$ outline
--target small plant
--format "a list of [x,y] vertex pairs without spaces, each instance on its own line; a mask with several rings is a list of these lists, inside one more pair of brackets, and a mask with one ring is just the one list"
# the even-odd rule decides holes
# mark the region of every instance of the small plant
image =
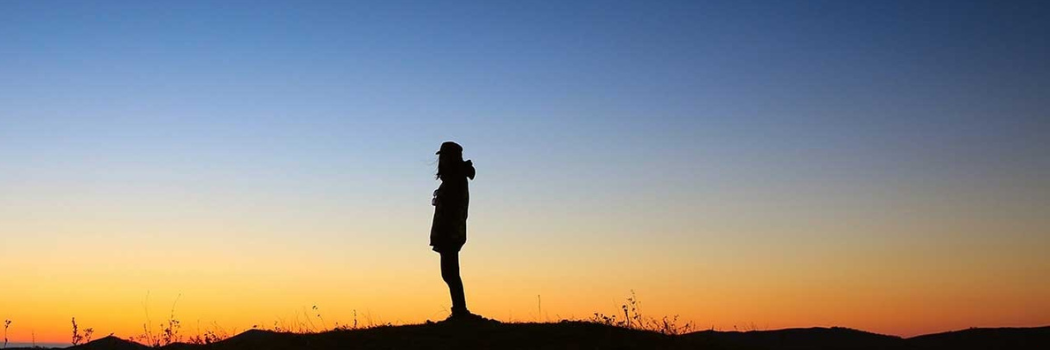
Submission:
[[8,342],[8,337],[7,332],[8,334],[8,329],[12,321],[8,319],[4,319],[4,343],[3,348],[6,349]]
[[[199,322],[198,320],[197,330],[197,334],[188,338],[188,342],[191,344],[200,345],[205,345],[215,343],[230,337],[231,334],[214,322],[211,329],[207,329],[203,332],[201,332]],[[256,329],[258,325],[253,325],[252,329]]]
[[93,328],[85,328],[83,334],[79,333],[77,321],[76,323],[74,316],[71,320],[72,324],[72,345],[76,346],[81,343],[86,343],[90,342],[93,332]]
[[75,320],[75,316],[72,319],[72,345],[74,346],[78,345],[81,340],[81,336],[79,334],[78,330],[78,326]]
[[542,315],[542,304],[541,295],[537,295],[537,318],[538,320],[541,316],[539,315]]
[[358,324],[357,313],[356,309],[352,311],[353,316],[353,320],[352,324],[344,324],[340,325],[339,322],[335,322],[333,330],[340,330],[342,331],[358,329]]
[[175,305],[173,304],[169,318],[166,323],[166,325],[162,325],[162,332],[161,339],[164,345],[166,345],[182,341],[182,337],[179,333],[181,326],[180,321],[176,319],[174,315],[174,311]]
[[653,329],[660,333],[670,335],[679,335],[688,333],[693,330],[693,324],[689,322],[682,325],[678,325],[679,315],[674,315],[673,317],[669,318],[665,315],[660,322],[656,324],[656,329]]
[[[316,333],[318,328],[314,325],[310,316],[306,311],[305,307],[303,307],[303,315],[307,323],[300,322],[300,333]],[[296,319],[298,319],[298,315],[296,315]],[[313,307],[316,309],[316,306]]]
[[[153,324],[149,315],[149,308],[148,306],[150,293],[147,291],[143,306],[146,318],[146,321],[143,325],[143,333],[139,336],[137,341],[145,345],[153,347],[160,347],[160,342],[159,337],[155,337],[152,332],[149,325]],[[134,336],[131,340],[135,341]]]
[[[138,337],[137,341],[151,347],[160,347],[160,337],[155,337],[149,329],[149,328],[145,322],[143,325],[143,333]],[[132,340],[135,341],[134,337]]]
[[588,321],[595,323],[608,326],[614,326],[618,327],[623,326],[623,322],[616,319],[616,315],[606,315],[602,313],[594,313],[592,318]]
[[593,323],[624,328],[656,332],[668,335],[678,335],[687,333],[691,331],[695,328],[691,322],[687,322],[683,324],[679,324],[679,316],[675,315],[670,317],[665,316],[661,319],[644,316],[640,310],[640,301],[632,289],[631,295],[621,307],[623,314],[623,318],[619,319],[616,315],[606,315],[602,313],[595,313],[588,321]]
[[[180,333],[181,323],[174,315],[176,306],[181,294],[177,297],[173,303],[167,320],[157,325],[158,332],[154,332],[153,324],[150,317],[148,305],[149,293],[147,292],[146,299],[143,304],[146,320],[142,327],[144,332],[136,337],[131,337],[130,339],[151,347],[159,347],[183,341]],[[200,334],[193,340],[202,339]]]
[[320,320],[321,323],[323,328],[322,329],[323,331],[327,331],[328,329],[327,325],[319,310],[319,308],[315,305],[313,305],[312,310],[316,313],[316,317]]

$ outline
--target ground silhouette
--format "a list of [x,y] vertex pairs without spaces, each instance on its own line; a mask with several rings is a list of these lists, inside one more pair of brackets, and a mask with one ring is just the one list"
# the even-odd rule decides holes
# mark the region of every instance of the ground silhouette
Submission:
[[[443,322],[417,325],[387,326],[355,330],[339,330],[310,334],[281,333],[261,330],[251,330],[214,344],[196,345],[179,343],[163,346],[163,350],[197,350],[370,349],[740,349],[958,349],[965,350],[988,349],[1050,349],[1050,327],[1028,328],[993,328],[973,329],[903,338],[844,328],[814,328],[740,332],[702,331],[676,336],[665,335],[649,331],[635,330],[587,322],[564,321],[559,323],[500,323],[494,322],[472,323]],[[147,346],[110,336],[67,349],[76,350],[148,350]]]

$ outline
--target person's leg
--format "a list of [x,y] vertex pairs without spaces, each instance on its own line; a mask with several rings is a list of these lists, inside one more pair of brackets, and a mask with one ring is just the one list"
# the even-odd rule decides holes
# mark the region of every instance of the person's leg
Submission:
[[459,270],[459,265],[458,252],[440,252],[441,262],[441,271],[443,280],[448,284],[450,291],[452,302],[452,315],[460,315],[469,313],[466,306],[464,290]]

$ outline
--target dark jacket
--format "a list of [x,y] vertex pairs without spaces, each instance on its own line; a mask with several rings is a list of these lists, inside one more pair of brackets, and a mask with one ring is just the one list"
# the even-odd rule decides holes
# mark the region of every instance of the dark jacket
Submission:
[[432,203],[435,207],[435,212],[430,237],[430,244],[436,252],[452,252],[459,251],[466,241],[466,221],[468,214],[469,199],[468,178],[473,179],[476,172],[470,160],[462,163],[461,171],[450,174],[442,174],[441,178],[442,182],[438,189],[434,191],[434,197]]

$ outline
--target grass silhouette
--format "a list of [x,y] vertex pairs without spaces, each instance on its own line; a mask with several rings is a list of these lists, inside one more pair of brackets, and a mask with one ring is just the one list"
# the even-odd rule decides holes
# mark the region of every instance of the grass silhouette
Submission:
[[[92,327],[80,332],[76,320],[72,317],[72,350],[146,350],[150,349],[187,350],[296,349],[544,349],[844,349],[1050,349],[1050,327],[975,329],[918,336],[907,339],[840,327],[772,330],[759,330],[753,324],[742,331],[697,330],[692,322],[679,323],[679,315],[652,317],[643,313],[639,299],[633,289],[616,314],[595,313],[587,319],[563,319],[553,322],[504,322],[486,320],[453,320],[401,325],[373,321],[369,314],[361,323],[356,310],[352,311],[353,321],[341,324],[335,321],[330,328],[319,307],[304,308],[291,319],[280,318],[270,327],[255,325],[243,332],[224,328],[215,323],[202,330],[198,320],[195,334],[184,338],[182,323],[176,316],[177,297],[166,319],[151,329],[148,308],[142,333],[124,339],[111,335],[91,342]],[[537,311],[542,312],[541,298],[537,295]],[[5,319],[5,350],[7,329],[12,322]]]
[[82,335],[78,330],[78,325],[74,316],[71,320],[72,326],[72,345],[76,346],[82,342],[85,343],[90,342],[93,334],[93,328],[85,328]]
[[9,328],[12,321],[8,319],[4,319],[4,335],[3,348],[6,349],[7,347],[8,342],[8,338],[7,333]]
[[[977,329],[929,335],[906,339],[845,328],[815,328],[741,332],[737,331],[721,332],[712,330],[673,335],[582,321],[564,321],[555,323],[497,323],[493,322],[471,323],[443,322],[413,325],[393,326],[380,325],[356,330],[332,330],[314,333],[282,333],[266,330],[249,330],[224,340],[204,345],[173,343],[160,348],[169,350],[313,349],[317,350],[354,349],[655,349],[960,349],[1045,349],[1050,342],[1050,328]],[[72,348],[76,350],[149,350],[148,346],[114,337],[108,337]]]
[[[143,304],[146,321],[142,325],[141,333],[127,337],[126,341],[135,343],[150,348],[163,348],[177,344],[183,344],[200,346],[218,343],[242,334],[237,328],[228,329],[214,322],[202,330],[199,320],[196,325],[196,334],[186,336],[182,330],[182,322],[176,315],[176,310],[181,294],[176,297],[165,320],[159,323],[154,324],[149,311],[148,304],[150,295],[148,291]],[[591,324],[633,331],[648,332],[664,335],[679,335],[688,333],[695,329],[693,322],[679,323],[679,315],[665,316],[660,318],[645,316],[641,311],[641,303],[633,289],[621,306],[622,314],[595,313],[587,319],[561,318],[554,324]],[[277,334],[292,335],[310,335],[331,332],[344,332],[398,326],[390,322],[375,322],[369,314],[362,323],[356,310],[352,311],[352,321],[345,323],[335,322],[330,329],[317,304],[308,310],[304,307],[301,314],[297,312],[292,319],[279,318],[269,326],[253,325],[247,331],[260,331]],[[93,329],[88,328],[81,332],[74,316],[72,320],[72,345],[77,346],[91,341]],[[507,322],[507,324],[524,325],[550,324],[548,317],[547,323],[535,322]],[[537,306],[538,316],[542,311],[542,299],[537,295]],[[5,349],[6,347],[6,327],[12,322],[8,319],[5,323]],[[423,325],[432,325],[438,323],[428,320]]]
[[631,295],[621,307],[623,313],[623,317],[619,319],[617,314],[608,315],[601,313],[595,313],[588,321],[593,323],[624,328],[628,329],[654,332],[666,335],[678,335],[688,333],[695,328],[693,322],[687,322],[683,324],[679,324],[679,315],[665,316],[659,319],[643,315],[640,310],[640,302],[632,289]]

